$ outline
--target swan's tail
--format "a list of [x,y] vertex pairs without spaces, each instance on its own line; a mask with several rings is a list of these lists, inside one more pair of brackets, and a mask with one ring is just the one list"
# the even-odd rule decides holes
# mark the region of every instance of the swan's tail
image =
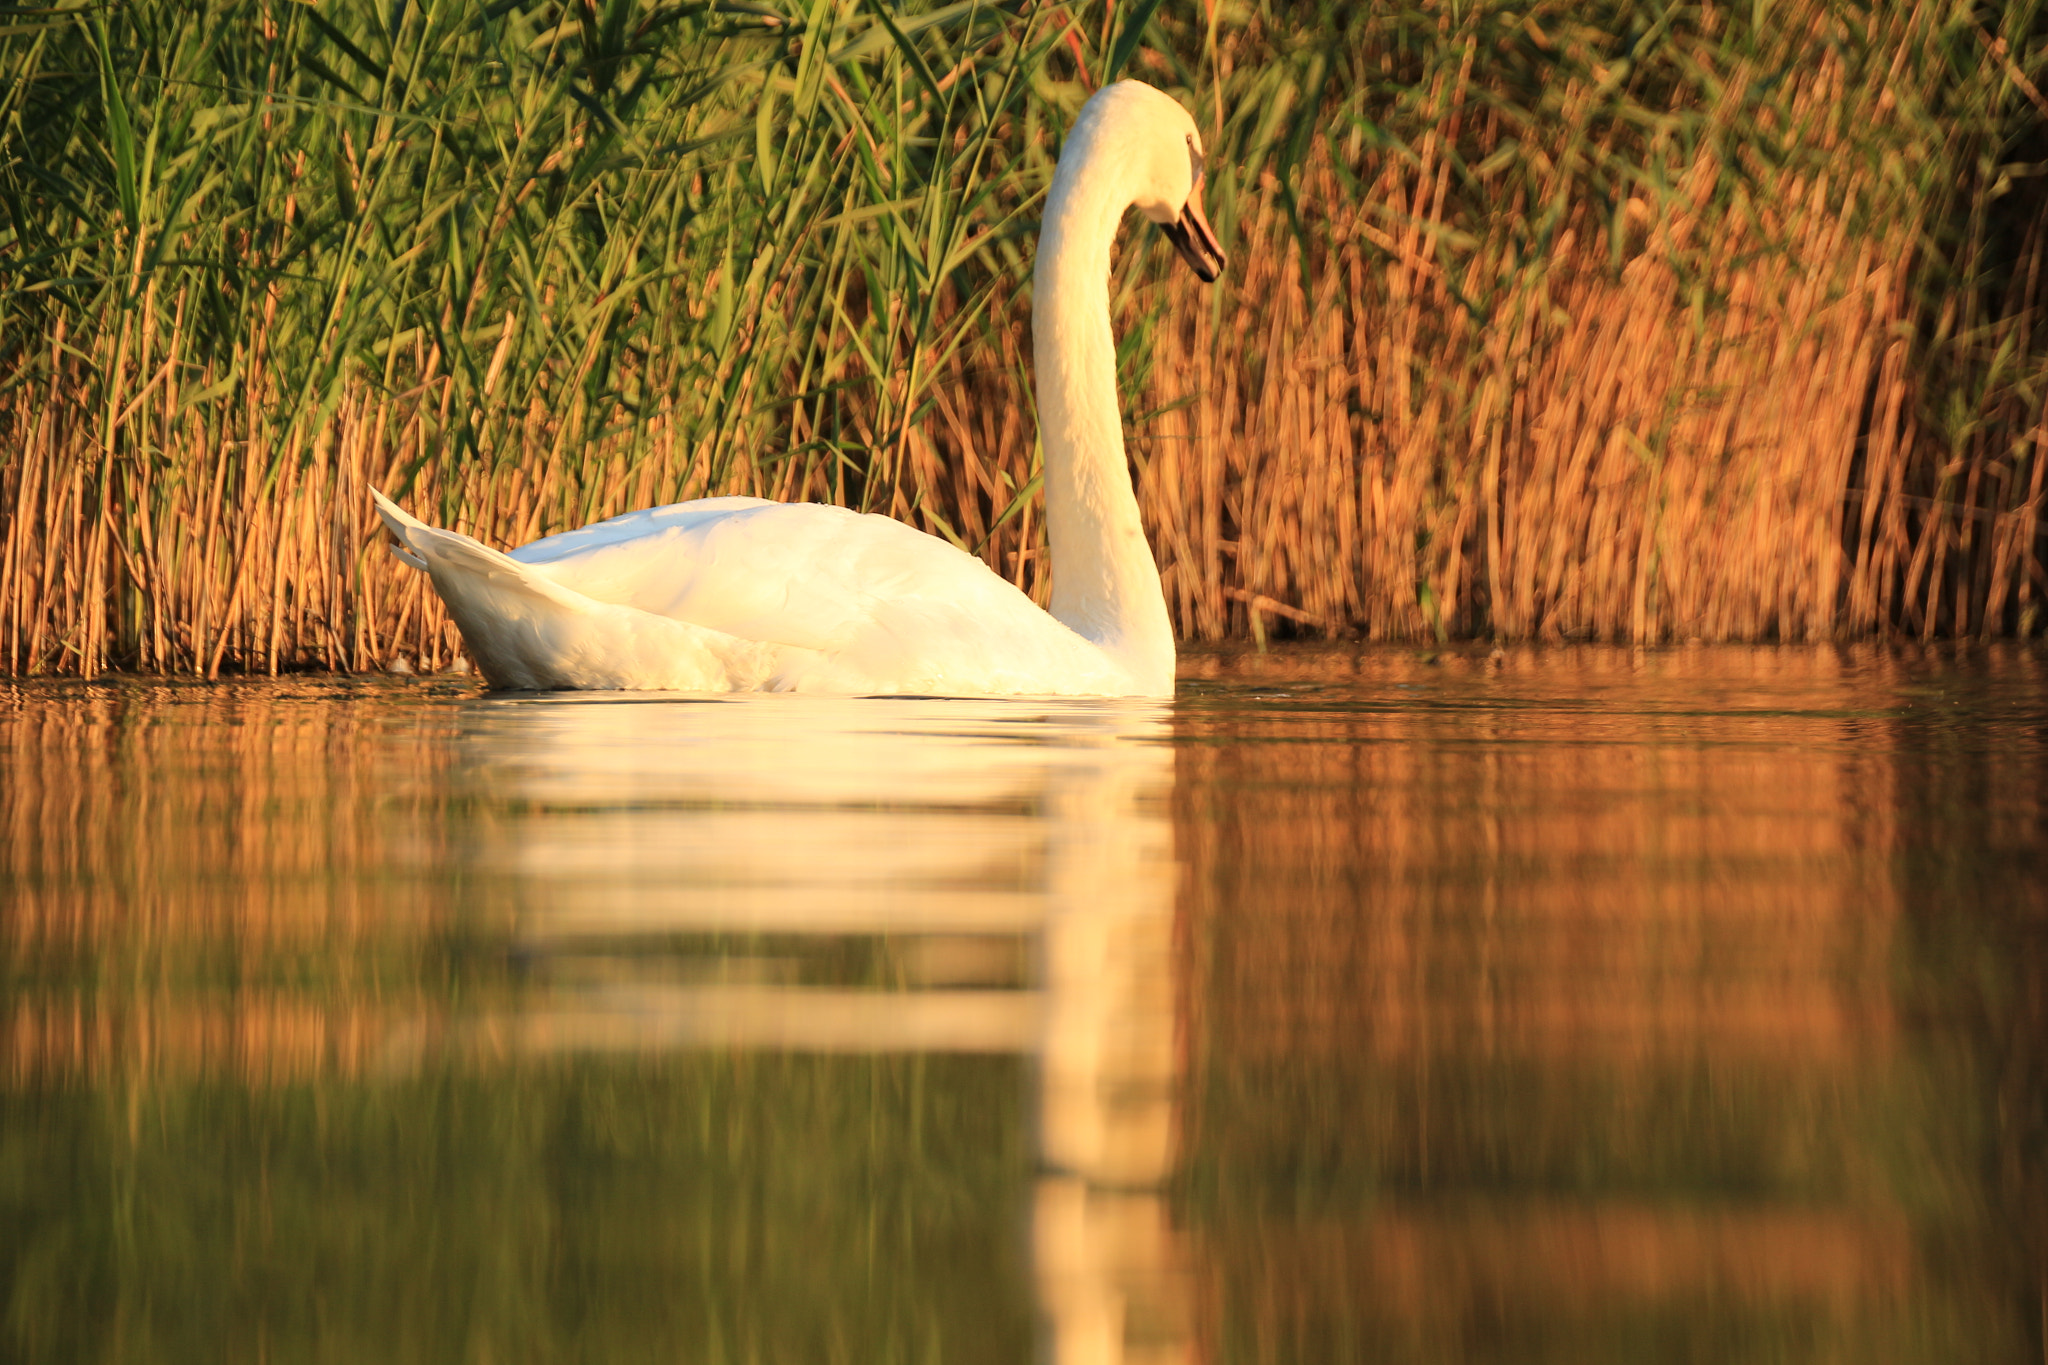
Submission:
[[412,517],[378,490],[371,488],[370,492],[377,512],[394,539],[388,546],[395,557],[417,569],[426,570],[429,562],[411,545],[410,533],[415,530],[429,536],[437,534],[434,529]]
[[471,573],[509,575],[513,586],[547,595],[546,587],[554,587],[557,594],[565,591],[530,573],[529,568],[465,535],[430,526],[412,516],[374,488],[370,491],[378,513],[394,539],[389,548],[395,557],[414,567],[431,573],[437,564],[462,568]]
[[553,581],[544,566],[524,564],[463,534],[426,525],[373,489],[375,507],[395,541],[391,548],[397,558],[428,573],[486,678],[496,687],[540,690],[573,689],[726,691],[760,688],[777,669],[773,648],[633,608],[597,601]]

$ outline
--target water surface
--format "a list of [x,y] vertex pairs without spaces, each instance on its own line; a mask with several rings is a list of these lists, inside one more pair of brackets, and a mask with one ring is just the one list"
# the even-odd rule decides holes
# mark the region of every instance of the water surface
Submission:
[[2012,650],[1296,651],[1189,658],[1175,704],[488,696],[457,679],[34,683],[0,689],[0,1263],[11,1359],[556,1361],[2038,1361],[2048,1300],[2048,882],[2042,817],[2048,668]]

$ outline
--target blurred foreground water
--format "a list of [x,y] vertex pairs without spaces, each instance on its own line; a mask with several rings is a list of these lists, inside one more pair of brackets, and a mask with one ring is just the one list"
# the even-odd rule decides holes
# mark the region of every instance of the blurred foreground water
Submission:
[[1869,650],[1286,651],[1189,659],[1176,704],[483,696],[437,680],[35,683],[0,690],[0,1357],[24,1361],[1744,1361],[2039,1361],[2048,1311],[2048,666],[2021,648],[1926,655]]

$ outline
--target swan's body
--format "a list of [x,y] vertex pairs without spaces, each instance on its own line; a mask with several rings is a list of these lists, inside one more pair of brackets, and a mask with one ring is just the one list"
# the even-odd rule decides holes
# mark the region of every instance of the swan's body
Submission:
[[543,689],[791,690],[847,694],[1171,696],[1175,653],[1166,606],[1125,464],[1107,297],[1111,245],[1124,211],[1134,204],[1163,227],[1202,276],[1212,280],[1224,259],[1200,212],[1200,140],[1184,109],[1151,87],[1127,81],[1098,92],[1076,120],[1049,192],[1034,280],[1034,336],[1053,586],[1050,614],[972,555],[897,521],[826,505],[719,497],[634,512],[503,553],[416,520],[373,493],[401,558],[429,572],[484,676],[496,687]]

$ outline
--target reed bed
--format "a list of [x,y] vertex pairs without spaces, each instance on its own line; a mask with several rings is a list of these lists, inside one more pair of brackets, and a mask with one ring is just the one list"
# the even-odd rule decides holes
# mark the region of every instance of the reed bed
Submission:
[[1666,10],[1646,3],[1359,7],[1329,3],[744,3],[140,0],[25,12],[0,37],[0,665],[16,673],[444,667],[460,645],[424,580],[388,560],[364,490],[386,488],[428,517],[505,545],[651,502],[737,491],[886,510],[971,549],[1042,600],[1047,588],[1027,357],[1029,242],[1061,130],[1092,88],[1122,72],[1152,80],[1196,110],[1212,150],[1209,206],[1234,260],[1223,287],[1204,290],[1134,228],[1114,281],[1134,471],[1179,630],[1195,640],[1284,632],[1386,638],[1811,640],[1869,633],[2030,635],[2038,624],[2048,339],[2038,335],[2048,137],[2037,5],[1985,14],[1807,3]]

